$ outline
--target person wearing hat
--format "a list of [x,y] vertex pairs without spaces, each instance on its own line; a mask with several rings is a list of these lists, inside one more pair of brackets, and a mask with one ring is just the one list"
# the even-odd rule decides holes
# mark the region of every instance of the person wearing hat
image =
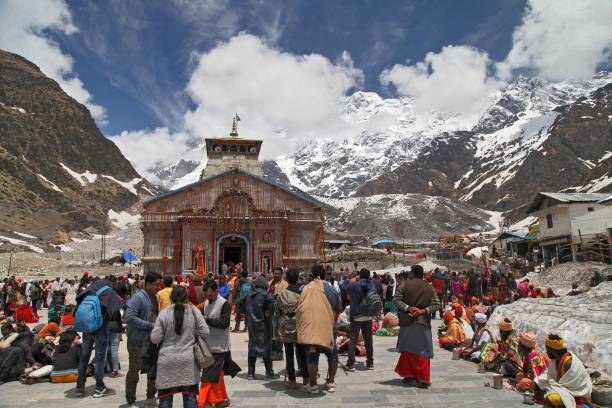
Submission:
[[500,321],[498,326],[500,335],[500,341],[483,344],[480,358],[487,369],[501,372],[503,365],[507,366],[503,370],[512,369],[513,365],[520,366],[518,369],[513,369],[514,374],[508,373],[507,375],[515,376],[517,371],[522,369],[521,359],[517,357],[519,340],[513,328],[513,324],[510,318],[504,316]]
[[541,375],[547,369],[550,364],[550,361],[546,354],[536,348],[536,339],[534,335],[530,333],[521,333],[519,336],[519,354],[523,356],[522,361],[523,368],[522,371],[517,373],[515,378],[517,391],[522,392],[533,390],[535,386],[533,382],[533,379]]
[[480,362],[481,349],[486,344],[492,341],[492,336],[490,332],[486,327],[486,325],[488,318],[486,314],[479,312],[475,314],[474,320],[477,325],[472,341],[471,345],[463,350],[461,357],[477,363]]
[[403,378],[404,383],[410,385],[416,385],[422,388],[428,388],[430,384],[430,364],[433,357],[433,349],[431,329],[431,313],[440,309],[440,301],[433,287],[423,280],[424,271],[421,265],[413,265],[408,276],[397,289],[393,299],[398,308],[400,331],[397,343],[397,351],[401,354],[394,371]]
[[512,320],[507,317],[503,317],[499,324],[500,340],[498,344],[498,354],[497,358],[499,366],[498,372],[504,375],[504,376],[515,377],[518,371],[522,370],[522,359],[518,351],[519,341],[519,337],[514,329]]
[[550,333],[545,341],[546,352],[551,361],[549,368],[544,375],[539,376],[534,379],[536,385],[545,392],[544,399],[547,406],[572,408],[576,407],[581,408],[590,400],[592,389],[592,381],[581,360],[573,353],[568,351],[564,341],[560,336]]

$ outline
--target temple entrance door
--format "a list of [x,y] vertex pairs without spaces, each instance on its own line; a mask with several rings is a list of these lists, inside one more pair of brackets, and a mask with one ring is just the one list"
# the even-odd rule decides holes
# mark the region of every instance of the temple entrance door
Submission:
[[248,262],[247,243],[243,237],[232,235],[221,240],[219,244],[219,252],[221,256],[219,260],[219,271],[221,267],[222,262],[230,262],[234,264],[242,263],[244,269],[248,268]]

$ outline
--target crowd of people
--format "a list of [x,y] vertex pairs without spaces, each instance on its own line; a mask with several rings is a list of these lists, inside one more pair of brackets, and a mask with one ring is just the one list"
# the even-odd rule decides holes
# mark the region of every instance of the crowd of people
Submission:
[[[512,321],[505,317],[499,324],[499,337],[486,322],[497,305],[528,296],[557,296],[551,291],[542,292],[525,281],[517,284],[509,269],[502,266],[492,273],[431,271],[426,273],[419,264],[396,275],[371,273],[355,264],[352,272],[345,268],[333,275],[320,264],[314,264],[310,270],[274,268],[269,275],[250,274],[237,264],[223,270],[220,275],[163,276],[156,274],[91,277],[86,273],[79,278],[24,282],[14,277],[3,281],[0,299],[4,321],[0,341],[0,383],[17,380],[29,384],[41,381],[76,382],[75,396],[84,397],[87,376],[95,378],[94,399],[115,394],[104,382],[104,376],[125,377],[125,398],[128,406],[135,406],[138,381],[146,374],[146,406],[171,407],[174,395],[182,395],[184,407],[222,407],[230,405],[224,377],[233,377],[242,370],[231,357],[230,332],[248,331],[247,379],[256,381],[256,360],[262,359],[266,379],[276,380],[280,377],[272,365],[284,357],[286,387],[312,394],[336,391],[335,376],[339,367],[348,372],[357,371],[356,356],[365,356],[364,370],[373,370],[375,361],[373,339],[383,315],[383,328],[389,317],[398,328],[396,372],[407,386],[426,388],[431,385],[430,362],[433,357],[432,319],[439,313],[443,322],[438,331],[438,345],[478,364],[482,370],[491,370],[511,378],[520,392],[533,392],[535,398],[552,406],[580,406],[590,395],[590,379],[579,359],[566,349],[562,339],[552,333],[547,337],[545,351],[538,349],[533,334],[515,332]],[[78,328],[85,304],[90,304],[96,298],[102,312],[99,326],[91,330]],[[121,370],[118,345],[126,340],[128,359],[127,373]],[[202,340],[210,356],[206,367],[199,366],[197,355]],[[37,323],[40,307],[48,307],[47,323],[29,327],[27,323]],[[327,360],[327,372],[319,374],[319,361],[322,353]],[[340,356],[345,353],[347,363],[340,362]],[[574,405],[568,405],[568,394],[573,398]],[[232,313],[236,324],[231,327]]]

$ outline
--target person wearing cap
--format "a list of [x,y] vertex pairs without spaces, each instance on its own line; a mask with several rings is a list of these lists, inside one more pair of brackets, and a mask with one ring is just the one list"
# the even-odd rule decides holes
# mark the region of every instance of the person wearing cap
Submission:
[[440,301],[433,287],[423,280],[424,271],[421,265],[413,265],[406,280],[397,288],[393,300],[398,307],[400,331],[397,343],[397,351],[401,354],[395,369],[396,373],[403,377],[403,382],[408,385],[416,385],[422,388],[428,388],[430,384],[430,364],[433,357],[433,349],[431,329],[431,313],[440,308]]
[[534,386],[533,379],[541,375],[547,369],[550,364],[550,361],[546,354],[536,348],[536,339],[534,335],[530,333],[521,333],[519,336],[519,354],[523,356],[522,359],[523,370],[517,373],[515,378],[517,391],[522,392],[533,390]]
[[472,342],[470,346],[464,349],[461,355],[463,359],[468,359],[476,363],[480,362],[481,349],[486,344],[492,341],[492,336],[490,331],[485,327],[488,319],[487,315],[478,311],[475,315],[474,319],[477,325],[476,330],[472,338]]
[[551,361],[550,365],[544,374],[535,378],[534,381],[538,388],[545,391],[544,399],[547,406],[573,408],[575,407],[580,408],[584,407],[586,403],[590,401],[592,390],[592,381],[581,360],[573,353],[568,351],[563,339],[559,336],[555,334],[549,334],[545,341],[546,352]]

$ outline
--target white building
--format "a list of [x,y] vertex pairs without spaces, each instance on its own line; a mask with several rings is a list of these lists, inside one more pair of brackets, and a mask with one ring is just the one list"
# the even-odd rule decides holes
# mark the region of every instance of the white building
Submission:
[[559,263],[577,259],[577,253],[585,250],[585,245],[594,242],[599,246],[598,241],[607,241],[606,251],[600,251],[601,260],[609,262],[610,253],[609,246],[612,223],[612,214],[611,210],[612,198],[610,194],[592,193],[551,193],[543,192],[538,194],[528,209],[529,214],[538,218],[539,226],[538,239],[545,262],[550,263],[554,257]]

